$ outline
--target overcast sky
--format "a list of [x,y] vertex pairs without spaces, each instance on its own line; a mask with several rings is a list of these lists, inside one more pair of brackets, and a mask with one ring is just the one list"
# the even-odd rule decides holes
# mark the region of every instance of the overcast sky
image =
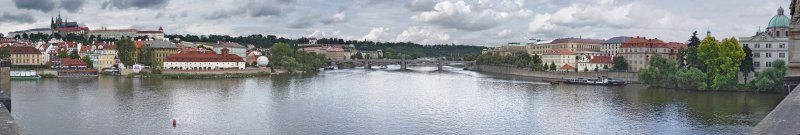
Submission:
[[563,37],[577,37],[607,39],[616,36],[646,36],[677,42],[685,42],[694,30],[704,33],[708,28],[717,36],[731,37],[752,36],[760,27],[765,28],[770,18],[776,14],[779,7],[783,6],[788,14],[790,0],[0,0],[0,33],[35,28],[49,27],[50,17],[62,12],[62,16],[93,29],[105,26],[111,28],[136,28],[142,30],[155,30],[162,25],[167,34],[225,34],[232,35],[267,34],[291,38],[306,37],[336,37],[348,39],[401,42],[409,41],[426,44],[451,43],[490,46],[498,46],[508,42],[525,42],[530,38],[551,39]]

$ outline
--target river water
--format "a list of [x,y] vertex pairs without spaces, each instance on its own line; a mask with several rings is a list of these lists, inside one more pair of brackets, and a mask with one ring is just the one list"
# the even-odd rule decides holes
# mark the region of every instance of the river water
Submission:
[[[737,134],[746,133],[775,107],[783,97],[782,95],[726,92],[699,92],[675,90],[653,89],[638,85],[618,87],[568,85],[553,85],[524,77],[495,75],[451,68],[438,72],[433,68],[422,67],[410,71],[353,69],[329,71],[303,75],[274,75],[269,77],[236,79],[198,79],[190,80],[118,78],[114,77],[45,79],[37,81],[12,81],[13,116],[26,134],[268,134]],[[172,126],[171,119],[177,120],[177,127]]]

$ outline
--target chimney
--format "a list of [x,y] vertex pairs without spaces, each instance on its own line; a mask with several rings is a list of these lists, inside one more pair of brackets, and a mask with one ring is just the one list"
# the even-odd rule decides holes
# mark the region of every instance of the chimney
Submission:
[[222,55],[228,55],[229,53],[229,49],[225,48],[224,47],[221,51]]

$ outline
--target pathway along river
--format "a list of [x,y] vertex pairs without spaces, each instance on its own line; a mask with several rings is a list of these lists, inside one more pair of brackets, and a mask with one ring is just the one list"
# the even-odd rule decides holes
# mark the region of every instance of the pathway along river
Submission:
[[[199,79],[189,80],[133,79],[109,77],[44,79],[37,81],[13,81],[13,115],[25,134],[615,134],[626,133],[659,134],[735,134],[746,133],[784,98],[780,95],[766,94],[719,92],[700,92],[652,89],[641,86],[611,87],[571,85],[551,85],[528,78],[494,75],[450,68],[446,71],[436,72],[434,68],[412,68],[413,71],[394,71],[353,69],[321,72],[313,75],[276,75],[269,77],[237,79]],[[172,118],[177,119],[177,127],[172,127]]]

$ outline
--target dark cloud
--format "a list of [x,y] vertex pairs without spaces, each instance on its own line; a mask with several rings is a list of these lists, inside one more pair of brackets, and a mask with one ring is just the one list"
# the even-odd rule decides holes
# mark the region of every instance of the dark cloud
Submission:
[[289,28],[299,29],[308,28],[313,26],[317,24],[315,23],[318,22],[318,18],[320,18],[320,15],[316,14],[311,14],[298,18],[289,24]]
[[60,7],[70,12],[74,12],[73,13],[80,10],[84,4],[86,2],[83,0],[62,0]]
[[102,6],[103,8],[108,9],[114,8],[125,9],[133,8],[134,9],[139,9],[152,8],[150,9],[162,8],[166,6],[169,2],[169,0],[111,0],[103,3]]
[[0,17],[0,23],[31,23],[35,22],[35,20],[33,16],[29,14],[12,14],[5,12],[7,13],[3,13]]
[[22,9],[38,10],[44,12],[48,12],[52,11],[55,7],[56,3],[52,0],[13,0],[14,3],[17,8]]
[[223,19],[235,16],[246,15],[253,17],[280,17],[292,12],[295,10],[295,0],[250,0],[252,1],[241,2],[245,5],[241,5],[233,10],[229,10],[221,9],[205,15],[205,19]]

